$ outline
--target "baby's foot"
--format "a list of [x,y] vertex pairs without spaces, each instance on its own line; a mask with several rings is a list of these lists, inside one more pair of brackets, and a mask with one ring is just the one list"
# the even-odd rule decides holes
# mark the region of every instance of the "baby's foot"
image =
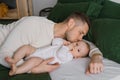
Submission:
[[13,59],[10,57],[5,57],[5,61],[10,65],[15,63]]
[[11,71],[10,69],[9,75],[12,76],[16,74],[16,72],[17,68],[15,64],[12,64],[11,67]]

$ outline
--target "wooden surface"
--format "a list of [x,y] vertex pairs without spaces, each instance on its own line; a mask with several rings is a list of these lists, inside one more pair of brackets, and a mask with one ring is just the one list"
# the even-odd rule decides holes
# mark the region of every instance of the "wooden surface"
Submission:
[[[0,19],[19,19],[25,16],[32,16],[33,13],[32,0],[16,0],[16,9],[8,9],[7,13],[4,17],[0,17]],[[2,12],[4,11],[0,11],[1,12]]]

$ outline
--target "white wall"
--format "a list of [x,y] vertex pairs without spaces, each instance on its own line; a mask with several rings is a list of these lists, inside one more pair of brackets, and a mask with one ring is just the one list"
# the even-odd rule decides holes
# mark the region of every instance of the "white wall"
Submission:
[[120,0],[110,0],[114,2],[120,3]]
[[42,9],[46,8],[47,7],[53,7],[57,2],[57,0],[33,0],[33,15],[39,15],[39,11]]

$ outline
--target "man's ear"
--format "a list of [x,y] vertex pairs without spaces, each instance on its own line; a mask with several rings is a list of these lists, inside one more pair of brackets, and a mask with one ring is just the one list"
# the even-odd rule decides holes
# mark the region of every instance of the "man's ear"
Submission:
[[70,18],[68,22],[68,26],[71,27],[73,27],[75,24],[75,20],[72,18]]

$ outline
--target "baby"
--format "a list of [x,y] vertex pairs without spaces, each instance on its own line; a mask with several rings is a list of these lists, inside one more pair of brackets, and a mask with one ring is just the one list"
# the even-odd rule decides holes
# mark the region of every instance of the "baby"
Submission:
[[[80,58],[84,57],[88,55],[90,49],[88,44],[86,42],[82,41],[71,43],[67,41],[60,38],[54,38],[52,42],[52,45],[50,46],[40,47],[42,48],[37,49],[29,45],[25,45],[19,48],[15,53],[12,58],[10,57],[6,57],[5,60],[11,67],[11,69],[9,73],[10,76],[17,74],[19,74],[29,72],[35,72],[31,70],[33,70],[35,69],[33,68],[40,64],[43,60],[53,57],[54,57],[54,61],[53,61],[48,64],[53,64],[57,63],[62,64],[70,61],[74,58]],[[25,62],[19,66],[16,66],[16,63],[22,59],[25,59]]]

